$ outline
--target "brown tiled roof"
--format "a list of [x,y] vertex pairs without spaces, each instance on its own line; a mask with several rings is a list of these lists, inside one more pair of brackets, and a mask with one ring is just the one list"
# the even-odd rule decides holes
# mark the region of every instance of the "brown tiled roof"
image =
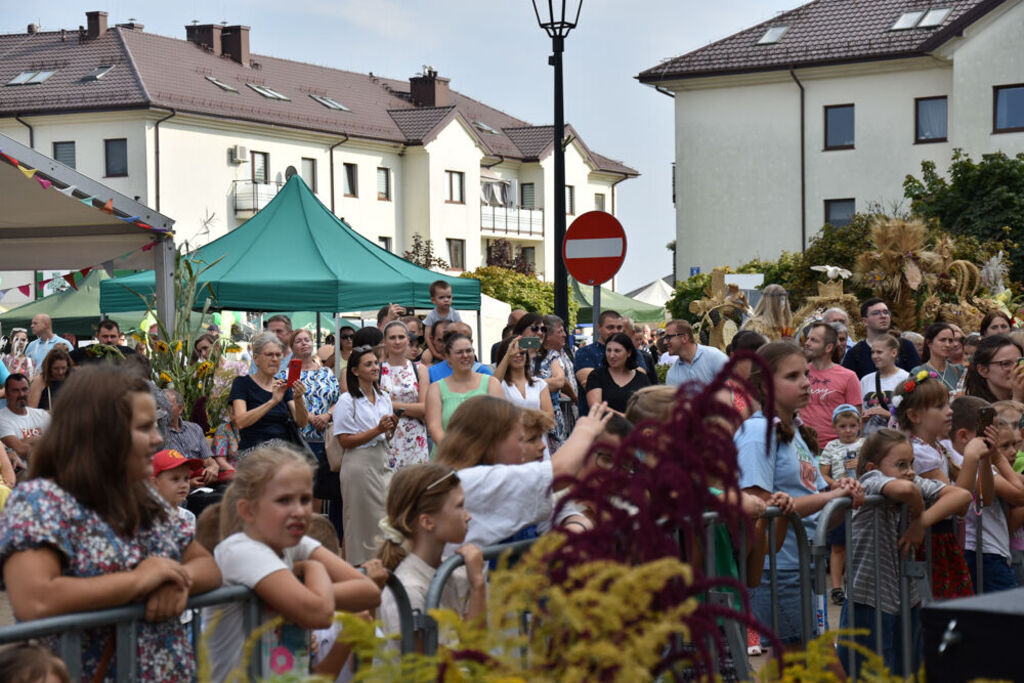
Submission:
[[[149,107],[284,126],[358,138],[419,145],[454,115],[461,116],[489,156],[524,160],[524,154],[503,130],[507,128],[530,128],[528,123],[452,90],[450,107],[417,107],[410,101],[409,82],[253,54],[251,68],[186,41],[116,26],[94,40],[80,40],[78,31],[0,35],[0,116]],[[56,73],[40,85],[4,86],[20,72],[55,67]],[[111,64],[116,67],[99,81],[83,82],[83,77],[98,66]],[[267,99],[247,84],[266,86],[288,97],[289,101]],[[326,96],[345,106],[349,111],[329,109],[310,95]],[[608,171],[637,173],[617,163],[594,154],[608,164]],[[209,75],[237,90],[229,93],[206,79]],[[478,122],[498,132],[488,133]]]
[[[704,47],[666,61],[639,74],[638,79],[645,83],[723,74],[786,69],[792,66],[805,66],[914,56],[928,53],[958,34],[962,29],[1005,1],[999,0],[816,0]],[[905,11],[951,8],[951,12],[938,27],[903,30],[890,29]],[[770,27],[790,26],[778,43],[762,45],[757,43]]]
[[[506,128],[502,131],[518,148],[524,160],[536,160],[546,155],[553,145],[553,125],[545,126],[531,126],[512,128]],[[572,126],[567,124],[565,130],[567,136],[573,136],[583,149],[586,157],[597,170],[634,177],[639,175],[637,171],[620,162],[593,152],[582,140]]]

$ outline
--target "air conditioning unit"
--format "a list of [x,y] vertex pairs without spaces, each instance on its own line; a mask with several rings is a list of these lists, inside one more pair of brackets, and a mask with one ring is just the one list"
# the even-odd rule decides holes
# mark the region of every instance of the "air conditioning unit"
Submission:
[[240,145],[235,145],[230,149],[232,162],[237,163],[244,163],[249,161],[249,153],[247,147]]

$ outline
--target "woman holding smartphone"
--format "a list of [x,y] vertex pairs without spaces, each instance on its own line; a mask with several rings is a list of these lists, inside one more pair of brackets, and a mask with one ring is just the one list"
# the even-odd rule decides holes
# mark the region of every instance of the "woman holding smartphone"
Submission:
[[289,440],[288,420],[293,418],[301,429],[308,425],[308,416],[304,400],[305,387],[301,381],[297,381],[289,388],[285,379],[276,379],[285,350],[275,334],[265,332],[256,336],[252,343],[252,352],[257,370],[255,374],[238,377],[233,381],[229,399],[232,412],[232,419],[239,429],[239,452],[244,451],[271,439]]

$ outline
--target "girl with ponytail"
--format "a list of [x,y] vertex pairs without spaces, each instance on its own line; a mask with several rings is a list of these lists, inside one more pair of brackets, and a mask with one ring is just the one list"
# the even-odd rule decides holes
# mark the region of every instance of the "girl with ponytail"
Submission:
[[[440,563],[446,544],[460,544],[465,540],[470,516],[465,507],[465,497],[457,473],[449,467],[430,463],[409,466],[395,473],[389,488],[386,507],[387,515],[379,524],[382,538],[376,557],[400,579],[408,595],[412,609],[425,612],[426,593]],[[465,567],[459,568],[445,586],[439,606],[456,611],[468,621],[484,615],[486,608],[486,585],[483,575],[483,555],[477,546],[466,544],[455,550],[465,559]],[[396,603],[390,590],[384,590],[380,615],[387,634],[399,633],[399,619]]]
[[[858,504],[864,500],[859,481],[851,478],[841,479],[830,491],[819,469],[809,443],[813,443],[797,420],[797,411],[807,405],[809,394],[806,360],[800,348],[791,342],[783,341],[765,344],[757,352],[763,363],[754,364],[749,380],[765,410],[756,412],[745,421],[735,437],[741,474],[739,484],[742,491],[760,498],[770,505],[777,505],[786,513],[794,511],[801,517],[809,536],[815,532],[818,514],[828,501],[838,497],[849,496]],[[801,635],[799,551],[795,532],[790,528],[777,558],[777,567],[780,613],[778,636],[787,644],[799,642]],[[761,585],[752,590],[751,603],[754,614],[761,623],[771,623],[770,575],[766,570]]]

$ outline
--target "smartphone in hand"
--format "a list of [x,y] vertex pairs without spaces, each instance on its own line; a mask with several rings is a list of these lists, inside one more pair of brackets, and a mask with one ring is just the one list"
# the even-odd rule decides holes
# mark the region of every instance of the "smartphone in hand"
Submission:
[[994,408],[990,406],[980,407],[978,411],[978,421],[976,431],[976,435],[979,437],[985,437],[985,430],[992,425],[996,416],[996,412]]
[[540,348],[540,337],[521,337],[518,343],[520,350],[535,350]]
[[298,379],[299,381],[302,365],[302,360],[293,358],[289,361],[287,378],[286,382],[288,387],[291,387]]
[[396,417],[401,418],[405,411],[405,409],[399,408],[398,408],[394,410],[394,413]]

